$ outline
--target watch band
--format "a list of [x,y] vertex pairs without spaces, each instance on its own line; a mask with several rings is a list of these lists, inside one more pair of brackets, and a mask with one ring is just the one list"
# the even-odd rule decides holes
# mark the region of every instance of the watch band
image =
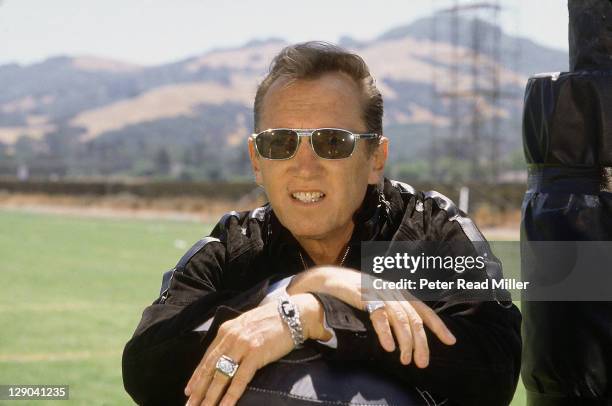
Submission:
[[278,311],[282,320],[286,323],[289,328],[293,342],[294,342],[295,348],[301,348],[305,340],[304,338],[302,326],[300,319],[300,315],[298,307],[292,302],[288,296],[282,295],[278,300]]

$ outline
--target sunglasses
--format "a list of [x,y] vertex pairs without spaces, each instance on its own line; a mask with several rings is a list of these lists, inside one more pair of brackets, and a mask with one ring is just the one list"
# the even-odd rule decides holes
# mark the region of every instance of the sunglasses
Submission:
[[310,137],[310,143],[313,150],[318,157],[325,159],[342,159],[350,157],[353,153],[358,139],[376,139],[381,138],[379,134],[372,133],[366,134],[357,134],[343,129],[331,128],[309,129],[291,129],[281,128],[279,129],[269,129],[256,134],[252,134],[257,152],[265,159],[274,160],[285,160],[293,158],[297,152],[300,141],[300,137]]

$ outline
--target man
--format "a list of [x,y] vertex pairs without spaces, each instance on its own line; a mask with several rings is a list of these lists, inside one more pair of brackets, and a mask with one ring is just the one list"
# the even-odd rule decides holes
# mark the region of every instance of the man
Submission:
[[[382,135],[383,102],[363,59],[336,46],[316,42],[288,46],[275,59],[270,72],[258,88],[254,104],[255,134],[247,144],[256,181],[265,189],[270,204],[249,212],[233,212],[223,217],[208,237],[195,244],[163,282],[160,297],[146,309],[132,339],[126,345],[123,357],[124,385],[137,403],[232,405],[254,388],[246,387],[262,372],[301,345],[318,351],[328,365],[361,369],[425,394],[427,404],[501,405],[510,403],[520,368],[520,313],[510,302],[461,300],[451,292],[444,300],[426,304],[417,300],[406,301],[388,296],[367,304],[361,295],[360,242],[374,240],[392,241],[413,240],[470,242],[484,239],[473,223],[446,198],[435,192],[416,192],[409,186],[382,178],[389,142]],[[494,269],[500,265],[490,260],[489,266]]]

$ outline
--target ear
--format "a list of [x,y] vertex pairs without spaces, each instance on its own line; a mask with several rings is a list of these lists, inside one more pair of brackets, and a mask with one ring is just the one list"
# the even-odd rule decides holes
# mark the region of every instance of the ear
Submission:
[[252,138],[248,138],[248,143],[249,155],[253,172],[255,177],[255,181],[258,185],[262,185],[263,181],[260,166],[260,158],[255,148],[254,141]]
[[384,170],[388,155],[388,139],[384,136],[380,138],[379,144],[374,152],[370,158],[370,171],[368,179],[368,184],[377,184],[381,182],[383,178],[384,174]]

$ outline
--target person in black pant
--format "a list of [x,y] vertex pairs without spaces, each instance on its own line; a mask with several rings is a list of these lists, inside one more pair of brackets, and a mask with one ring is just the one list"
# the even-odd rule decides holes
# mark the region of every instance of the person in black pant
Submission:
[[[443,241],[463,243],[482,251],[484,238],[473,222],[446,197],[436,192],[420,192],[403,183],[384,178],[383,173],[388,151],[388,140],[382,136],[383,100],[363,59],[329,43],[311,42],[286,47],[274,60],[270,72],[258,88],[254,103],[255,131],[247,143],[256,180],[264,188],[270,203],[250,211],[224,215],[209,236],[196,243],[164,277],[159,298],[145,309],[140,322],[123,352],[123,377],[126,390],[138,404],[277,404],[290,405],[332,402],[343,404],[509,405],[520,371],[520,312],[504,294],[491,300],[470,300],[451,288],[437,301],[401,300],[389,293],[367,302],[361,294],[360,249],[362,241]],[[501,265],[485,243],[486,271],[472,274],[478,280],[501,278]]]

